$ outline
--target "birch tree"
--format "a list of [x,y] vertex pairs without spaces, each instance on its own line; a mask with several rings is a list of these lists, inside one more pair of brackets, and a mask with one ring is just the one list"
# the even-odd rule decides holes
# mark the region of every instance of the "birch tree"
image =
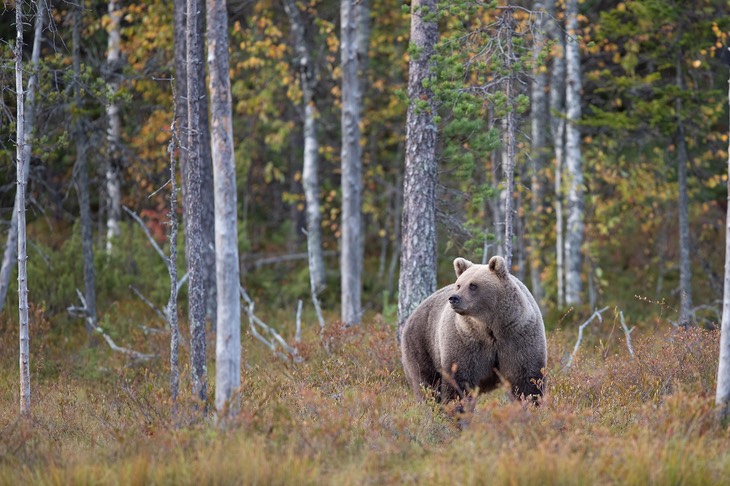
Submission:
[[318,173],[319,164],[318,159],[319,145],[317,119],[317,110],[314,97],[318,80],[310,42],[306,35],[306,25],[302,13],[293,0],[281,0],[290,22],[294,39],[294,47],[302,95],[303,136],[304,140],[302,180],[306,204],[306,227],[308,262],[313,293],[318,294],[325,286],[325,267],[322,244],[321,220],[319,195],[320,189]]
[[340,0],[341,36],[340,42],[342,79],[342,111],[341,120],[342,132],[341,165],[342,206],[341,221],[340,263],[341,281],[341,320],[348,326],[358,324],[361,318],[361,288],[363,260],[362,229],[362,150],[360,144],[360,120],[362,109],[362,99],[360,73],[360,64],[358,56],[358,30],[358,0]]
[[84,294],[88,319],[87,329],[90,334],[96,327],[97,319],[94,264],[93,253],[92,226],[89,191],[89,175],[87,154],[88,144],[86,133],[84,116],[80,112],[82,104],[81,75],[81,58],[80,51],[82,22],[83,18],[84,0],[79,0],[73,10],[74,16],[72,36],[72,58],[74,78],[73,89],[73,99],[77,113],[72,115],[72,130],[76,151],[76,185],[79,203],[84,283]]
[[113,241],[120,235],[121,203],[121,177],[120,170],[121,158],[120,154],[121,132],[121,123],[118,104],[115,97],[119,88],[120,50],[121,36],[120,29],[122,12],[121,12],[119,0],[110,0],[108,6],[109,19],[107,53],[107,71],[109,92],[109,100],[106,107],[108,156],[105,165],[107,206],[106,237],[106,253],[110,254],[113,247]]
[[505,60],[505,69],[507,73],[505,81],[506,113],[504,120],[503,143],[505,156],[503,165],[505,194],[505,204],[504,208],[505,226],[504,255],[508,270],[512,268],[512,251],[514,231],[513,231],[515,212],[514,197],[515,187],[514,180],[516,135],[515,108],[515,80],[513,70],[515,62],[512,37],[514,32],[512,8],[506,8],[502,20],[504,28]]
[[207,0],[207,26],[206,31],[208,59],[211,114],[211,133],[215,204],[217,300],[216,380],[215,406],[220,415],[228,407],[229,413],[235,411],[237,403],[229,403],[241,382],[240,366],[241,356],[240,329],[240,290],[237,227],[237,200],[232,125],[232,106],[229,73],[228,40],[226,2],[222,0]]
[[531,142],[532,148],[530,157],[531,165],[531,192],[530,196],[531,208],[529,239],[530,249],[530,267],[531,291],[541,309],[544,292],[541,276],[543,267],[542,250],[540,243],[543,230],[544,179],[543,174],[546,163],[546,143],[548,126],[547,98],[546,94],[547,82],[547,73],[541,61],[545,47],[545,25],[548,21],[543,2],[538,0],[534,4],[534,10],[537,17],[533,30],[533,41],[532,52],[533,67],[531,91]]
[[545,4],[546,10],[551,19],[547,25],[547,35],[553,44],[552,53],[552,63],[550,71],[549,104],[550,110],[550,130],[554,152],[555,163],[554,174],[555,207],[556,249],[557,303],[559,310],[565,306],[565,284],[564,280],[565,270],[564,258],[565,252],[564,244],[563,189],[563,180],[562,176],[565,150],[565,71],[565,38],[562,30],[556,19],[557,13],[554,0],[547,0]]
[[578,0],[568,0],[566,4],[566,28],[569,38],[566,44],[565,58],[566,62],[566,94],[565,159],[568,183],[567,198],[567,220],[565,244],[566,272],[565,279],[565,296],[567,305],[576,305],[581,303],[581,266],[582,260],[581,249],[583,241],[584,198],[580,131],[579,124],[581,116],[581,73],[578,31]]
[[[729,143],[726,186],[727,192],[728,208],[726,214],[726,228],[723,299],[721,325],[720,347],[716,394],[716,405],[719,419],[725,423],[730,417],[730,141]],[[728,104],[730,107],[730,77],[728,83]],[[724,62],[730,66],[730,60],[725,52]]]
[[398,307],[398,338],[406,320],[419,304],[436,289],[436,190],[438,171],[436,158],[437,130],[434,96],[427,84],[433,79],[432,66],[435,47],[438,41],[437,4],[436,0],[414,0],[411,5],[410,49],[412,53],[409,63],[408,92],[409,104],[407,114],[405,170],[403,185],[403,196],[401,250]]
[[23,73],[23,24],[24,20],[22,2],[17,2],[15,19],[16,27],[15,62],[17,115],[16,122],[16,147],[17,189],[16,198],[18,210],[18,217],[17,221],[18,231],[17,247],[18,265],[19,332],[20,405],[20,414],[26,416],[30,415],[31,395],[29,365],[30,360],[29,351],[28,294],[27,284],[26,251],[25,189],[27,178],[26,174],[28,162],[24,148],[25,138],[25,125]]
[[[41,0],[36,3],[36,11],[33,44],[31,58],[31,70],[27,88],[24,92],[24,125],[23,129],[24,139],[22,145],[24,152],[24,159],[29,165],[32,146],[31,137],[34,130],[36,106],[35,97],[38,86],[38,73],[40,61],[40,55],[44,24],[47,13],[47,9],[45,0]],[[20,205],[16,195],[13,209],[0,271],[0,312],[2,312],[6,299],[12,271],[17,260],[18,240],[18,220]],[[28,180],[29,168],[27,165],[22,174],[24,178],[22,182],[25,188]]]

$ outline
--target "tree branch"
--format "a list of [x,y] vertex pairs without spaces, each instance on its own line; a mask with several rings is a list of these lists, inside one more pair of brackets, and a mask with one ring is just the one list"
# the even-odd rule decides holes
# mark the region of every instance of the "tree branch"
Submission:
[[631,335],[630,337],[631,332],[635,329],[635,326],[630,329],[626,326],[624,316],[622,311],[619,312],[621,326],[625,334],[626,338],[626,344],[630,355],[633,360],[634,356],[634,352],[631,341]]
[[155,250],[160,256],[167,265],[168,263],[168,258],[154,239],[148,229],[146,225],[139,215],[138,215],[128,207],[123,205],[122,208],[141,226],[147,237],[150,242]]
[[583,337],[583,330],[596,318],[598,318],[599,322],[603,320],[601,314],[608,309],[608,305],[602,309],[595,311],[590,317],[589,319],[579,326],[578,338],[576,342],[575,346],[565,366],[566,369],[570,367],[582,341]]
[[76,292],[82,304],[82,308],[74,307],[69,307],[68,309],[70,313],[72,309],[79,312],[83,311],[87,326],[92,330],[102,336],[112,350],[126,354],[132,358],[138,360],[145,361],[158,357],[154,354],[146,354],[124,347],[118,346],[113,340],[101,327],[94,323],[93,319],[88,312],[86,300],[80,290],[77,287]]
[[[255,303],[240,284],[239,286],[240,295],[245,303],[244,310],[247,314],[249,319],[251,333],[260,341],[280,357],[285,358],[290,358],[295,362],[300,362],[304,360],[299,354],[297,349],[289,345],[278,332],[255,315],[254,311]],[[258,326],[271,336],[271,340],[265,339],[255,327]],[[277,342],[289,355],[282,353],[277,350]]]

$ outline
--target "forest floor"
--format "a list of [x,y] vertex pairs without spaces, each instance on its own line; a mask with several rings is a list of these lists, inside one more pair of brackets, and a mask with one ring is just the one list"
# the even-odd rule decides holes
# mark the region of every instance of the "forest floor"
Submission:
[[[157,360],[138,364],[100,344],[89,348],[84,330],[60,332],[38,309],[32,315],[32,418],[18,419],[17,328],[6,319],[0,321],[0,461],[0,485],[39,484],[405,484],[621,484],[722,484],[730,475],[730,430],[717,424],[713,411],[719,332],[696,329],[682,330],[645,322],[632,334],[635,357],[631,357],[615,317],[589,327],[571,368],[565,369],[566,357],[573,351],[578,323],[563,322],[564,330],[549,331],[548,394],[539,409],[509,398],[503,389],[479,397],[475,411],[459,426],[451,411],[435,403],[416,400],[405,383],[392,325],[376,315],[354,329],[328,331],[324,337],[306,332],[300,348],[304,361],[296,364],[276,358],[247,334],[244,339],[244,366],[240,412],[224,431],[183,395],[174,413],[169,398],[169,372],[166,335],[129,335],[127,344],[163,351]],[[214,354],[214,340],[209,340],[209,354]],[[184,346],[180,363],[187,363]],[[213,362],[208,375],[214,378]]]

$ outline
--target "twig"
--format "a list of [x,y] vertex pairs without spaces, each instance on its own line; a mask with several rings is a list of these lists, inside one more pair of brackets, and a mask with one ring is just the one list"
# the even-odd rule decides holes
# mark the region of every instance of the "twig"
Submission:
[[298,301],[296,317],[296,323],[295,342],[298,343],[301,341],[301,320],[302,306],[303,304],[301,299],[298,300]]
[[630,329],[626,326],[624,316],[621,310],[619,314],[620,318],[621,326],[625,334],[626,338],[626,344],[630,355],[633,360],[634,357],[634,351],[632,346],[630,334],[635,328],[635,326]]
[[579,326],[578,338],[576,342],[575,346],[565,366],[566,369],[571,366],[575,355],[576,355],[583,338],[583,331],[596,317],[600,321],[602,321],[602,316],[600,315],[610,307],[607,306],[602,309],[595,311],[590,317],[589,319]]
[[142,227],[142,228],[153,247],[167,265],[168,258],[157,243],[149,231],[146,225],[139,215],[123,204],[122,208]]
[[124,347],[118,346],[104,330],[93,322],[93,318],[89,315],[86,301],[83,295],[77,287],[76,292],[82,304],[87,325],[89,327],[95,332],[99,333],[104,339],[112,350],[126,354],[134,359],[141,360],[148,360],[158,357],[154,354],[146,354]]

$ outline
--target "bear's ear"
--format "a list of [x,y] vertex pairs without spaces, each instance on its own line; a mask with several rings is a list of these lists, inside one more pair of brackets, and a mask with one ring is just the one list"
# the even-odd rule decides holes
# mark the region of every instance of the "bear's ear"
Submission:
[[500,256],[493,256],[489,261],[488,265],[490,270],[492,270],[499,278],[503,278],[507,276],[509,272],[507,268],[506,261]]
[[463,258],[460,257],[455,259],[453,263],[455,272],[457,278],[462,274],[470,267],[474,264],[473,263]]

